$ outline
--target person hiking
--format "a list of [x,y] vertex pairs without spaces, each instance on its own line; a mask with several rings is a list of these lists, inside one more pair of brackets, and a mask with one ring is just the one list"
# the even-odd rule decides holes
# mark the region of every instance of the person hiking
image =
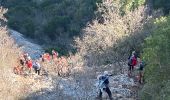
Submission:
[[19,59],[20,65],[23,66],[25,65],[25,60],[23,56],[22,55]]
[[26,62],[28,59],[29,54],[25,52],[23,55],[23,56]]
[[28,60],[27,60],[26,64],[29,70],[29,73],[31,73],[33,65],[32,60],[30,59]]
[[50,61],[50,54],[48,53],[44,53],[43,55],[44,61]]
[[58,58],[58,52],[57,52],[54,50],[52,50],[52,59],[54,59]]
[[139,76],[138,81],[141,85],[144,81],[144,71],[143,73],[144,69],[145,65],[146,67],[146,63],[144,61],[140,60],[139,65],[139,70],[138,68],[139,71],[138,78]]
[[40,75],[41,66],[39,62],[38,63],[37,59],[33,65],[33,69],[34,68],[36,74]]
[[104,74],[102,75],[98,75],[97,80],[98,78],[98,82],[99,94],[96,98],[97,99],[102,100],[102,94],[104,90],[108,95],[110,100],[113,100],[111,90],[110,92],[109,85],[109,77],[113,75],[109,75],[108,72],[109,71],[104,71]]
[[48,53],[46,53],[46,57],[49,62],[51,58],[50,59],[50,54]]
[[43,62],[45,62],[44,55],[45,54],[41,54],[40,56],[40,60]]
[[136,52],[134,50],[131,55],[130,57],[129,55],[128,62],[129,69],[128,67],[129,73],[128,71],[128,76],[131,76],[133,69],[134,71],[134,65],[135,67],[137,63],[137,59]]

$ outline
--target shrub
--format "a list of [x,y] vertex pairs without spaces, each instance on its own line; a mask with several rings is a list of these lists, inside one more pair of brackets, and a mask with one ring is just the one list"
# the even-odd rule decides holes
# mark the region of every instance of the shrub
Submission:
[[[143,28],[143,24],[147,21],[147,16],[143,16],[145,15],[145,11],[143,6],[141,6],[137,9],[133,11],[129,11],[125,14],[127,15],[121,16],[119,13],[119,9],[120,5],[116,2],[109,1],[105,1],[103,0],[103,4],[99,4],[98,12],[96,13],[102,13],[103,21],[103,23],[101,23],[97,20],[95,20],[91,23],[87,25],[87,27],[83,30],[84,34],[81,38],[77,38],[76,41],[77,47],[79,52],[84,58],[81,59],[87,58],[85,59],[87,60],[83,63],[91,66],[95,65],[98,66],[104,64],[113,63],[115,62],[124,60],[128,58],[127,56],[131,47],[137,47],[141,43],[145,36],[141,30]],[[135,16],[135,18],[133,17],[131,16]]]
[[153,6],[155,9],[162,8],[165,14],[169,14],[170,8],[170,2],[167,0],[153,0]]
[[152,33],[152,35],[145,40],[144,47],[143,59],[147,62],[147,65],[145,71],[145,77],[146,83],[141,91],[141,96],[142,100],[168,100],[169,98],[170,92],[165,88],[169,88],[169,85],[168,87],[170,76],[169,77],[170,67],[169,69],[170,63],[169,61],[170,57],[170,44],[169,46],[170,40],[170,24],[169,26],[170,20],[170,16],[166,17],[162,17],[158,19],[156,19],[155,24],[156,28]]
[[120,9],[121,12],[120,12],[122,15],[126,13],[128,11],[132,11],[139,7],[140,6],[144,4],[145,4],[145,0],[119,0],[120,4],[121,4]]

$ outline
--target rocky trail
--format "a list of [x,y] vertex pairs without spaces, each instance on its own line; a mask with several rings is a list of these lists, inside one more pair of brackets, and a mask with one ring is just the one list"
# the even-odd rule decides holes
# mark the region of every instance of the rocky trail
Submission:
[[[52,74],[39,76],[34,74],[28,77],[24,78],[25,82],[26,80],[28,85],[27,85],[26,89],[28,93],[28,95],[24,98],[27,100],[95,100],[96,95],[97,97],[98,90],[96,86],[97,79],[97,75],[101,74],[104,70],[108,71],[112,74],[113,71],[114,73],[115,65],[105,65],[107,66],[102,67],[104,66],[97,67],[97,69],[103,68],[105,69],[100,70],[96,70],[96,68],[88,68],[90,67],[85,68],[84,72],[75,73],[73,69],[71,72],[71,75],[67,77],[58,77],[57,74]],[[113,75],[115,76],[110,77],[110,88],[113,95],[113,99],[116,100],[136,100],[137,98],[138,83],[135,82],[133,78],[129,78],[127,74],[127,66],[126,63],[123,67],[123,73],[117,73]],[[28,39],[26,39],[19,33],[15,31],[11,30],[11,36],[22,49],[27,52],[35,59],[43,52],[44,52],[40,45],[35,44]],[[109,100],[107,94],[103,94],[103,100]],[[14,78],[20,78],[20,76],[15,75]],[[36,53],[38,55],[35,55],[35,51]],[[15,81],[18,82],[20,81]]]
[[[51,81],[51,83],[53,83],[52,87],[44,89],[44,90],[37,92],[32,94],[27,97],[30,100],[54,100],[55,98],[59,98],[56,100],[95,100],[95,98],[98,94],[98,89],[96,86],[97,78],[96,80],[95,76],[91,78],[89,75],[91,74],[87,75],[83,75],[78,77],[72,76],[74,75],[67,77],[63,78],[59,77],[54,77],[50,80],[47,80],[48,82]],[[129,78],[127,74],[125,72],[124,74],[120,74],[110,77],[110,87],[113,97],[114,100],[136,100],[137,98],[138,83],[134,81],[134,79],[133,78]],[[109,100],[109,99],[106,93],[104,93],[103,96],[103,100]],[[97,72],[97,74],[102,72]],[[53,77],[51,76],[48,77],[52,78]]]

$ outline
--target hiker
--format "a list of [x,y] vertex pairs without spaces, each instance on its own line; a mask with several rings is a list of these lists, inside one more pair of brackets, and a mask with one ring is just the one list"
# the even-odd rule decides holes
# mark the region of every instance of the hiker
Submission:
[[20,65],[23,66],[25,65],[25,60],[23,56],[22,55],[19,59]]
[[48,53],[46,53],[46,57],[49,62],[51,58],[50,59],[50,54]]
[[144,71],[143,73],[144,69],[144,68],[146,65],[144,61],[140,60],[139,65],[139,70],[138,68],[139,71],[138,78],[139,76],[138,81],[141,85],[144,81]]
[[48,53],[44,53],[43,55],[44,61],[50,61],[50,54]]
[[128,64],[129,68],[128,71],[129,69],[128,75],[131,76],[133,69],[134,71],[134,65],[135,67],[137,63],[137,59],[136,52],[134,50],[131,55],[132,56],[129,56],[128,60]]
[[28,59],[28,55],[29,57],[28,53],[25,52],[23,55],[23,56],[26,62]]
[[103,91],[107,92],[108,95],[110,100],[113,100],[111,90],[110,92],[109,85],[109,77],[113,75],[109,75],[108,72],[109,71],[104,71],[104,74],[102,75],[98,75],[97,80],[98,78],[98,82],[99,94],[97,98],[98,99],[102,100],[100,99],[102,99],[102,93]]
[[39,62],[38,63],[37,59],[33,65],[33,69],[34,68],[36,74],[40,75],[41,66]]
[[57,52],[54,50],[52,50],[52,58],[54,59],[58,58],[58,52]]
[[26,62],[27,66],[29,70],[29,72],[30,74],[33,66],[32,61],[32,60],[29,58]]
[[41,56],[40,54],[40,59],[43,63],[45,61],[44,56],[44,54],[43,54]]

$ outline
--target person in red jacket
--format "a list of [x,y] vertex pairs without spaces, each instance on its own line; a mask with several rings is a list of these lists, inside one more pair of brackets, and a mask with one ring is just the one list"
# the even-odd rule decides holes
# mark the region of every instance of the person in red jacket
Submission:
[[31,73],[31,72],[33,65],[32,60],[28,60],[27,63],[26,63],[30,73]]
[[46,57],[49,62],[51,58],[50,59],[50,54],[48,53],[46,53]]
[[131,76],[133,69],[134,71],[134,66],[136,66],[137,62],[137,58],[135,53],[137,52],[133,51],[131,56],[128,58],[128,62],[129,70],[128,75]]

